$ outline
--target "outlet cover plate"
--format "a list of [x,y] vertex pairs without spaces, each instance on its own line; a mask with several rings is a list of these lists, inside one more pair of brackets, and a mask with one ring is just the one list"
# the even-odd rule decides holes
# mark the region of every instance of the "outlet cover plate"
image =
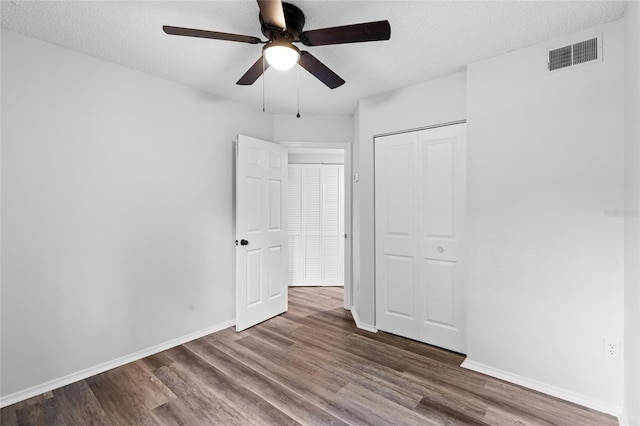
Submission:
[[619,341],[607,339],[605,337],[604,344],[604,355],[609,358],[616,359],[620,359],[621,345]]

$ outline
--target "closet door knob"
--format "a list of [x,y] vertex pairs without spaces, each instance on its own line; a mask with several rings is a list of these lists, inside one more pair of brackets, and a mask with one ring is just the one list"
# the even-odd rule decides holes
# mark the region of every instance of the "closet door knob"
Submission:
[[240,245],[242,246],[246,246],[250,243],[247,240],[243,239],[240,241]]
[[444,252],[444,248],[442,246],[438,246],[437,249],[437,250],[439,253],[443,253]]

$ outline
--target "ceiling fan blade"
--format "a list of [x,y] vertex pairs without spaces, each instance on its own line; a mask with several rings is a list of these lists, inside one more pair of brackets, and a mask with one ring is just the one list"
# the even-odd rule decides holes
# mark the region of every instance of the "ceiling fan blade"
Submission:
[[261,40],[257,37],[227,33],[196,29],[168,26],[166,25],[162,27],[165,34],[213,39],[257,44],[261,43]]
[[328,87],[331,89],[335,89],[346,82],[325,65],[307,51],[302,51],[300,54],[299,65],[303,67]]
[[268,62],[264,61],[264,57],[262,55],[237,82],[236,85],[252,85],[263,73],[269,66]]
[[316,46],[364,42],[385,40],[389,40],[391,32],[390,25],[387,20],[357,24],[305,31],[299,35],[300,41],[307,46]]
[[260,9],[260,13],[264,22],[269,25],[277,28],[282,30],[286,30],[286,22],[285,18],[283,5],[281,0],[257,0]]

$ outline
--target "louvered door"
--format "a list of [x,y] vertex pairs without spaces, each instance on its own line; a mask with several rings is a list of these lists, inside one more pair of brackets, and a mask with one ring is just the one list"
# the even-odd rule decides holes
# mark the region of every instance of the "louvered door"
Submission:
[[344,286],[344,167],[340,165],[300,164],[290,164],[289,169],[289,194],[288,198],[289,208],[289,286]]
[[344,286],[344,280],[344,167],[340,165],[322,165],[322,217],[322,258],[321,262],[322,278],[322,285],[329,286]]

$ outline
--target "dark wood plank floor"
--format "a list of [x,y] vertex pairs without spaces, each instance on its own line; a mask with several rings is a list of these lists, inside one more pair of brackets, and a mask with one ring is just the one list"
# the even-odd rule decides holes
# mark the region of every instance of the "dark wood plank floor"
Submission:
[[292,288],[290,292],[288,312],[241,333],[228,329],[13,405],[1,410],[1,425],[213,425],[341,425],[348,424],[371,425],[455,425],[478,424],[501,425],[617,425],[615,418],[461,368],[463,356],[385,333],[370,333],[356,329],[350,313],[342,308],[342,288]]

